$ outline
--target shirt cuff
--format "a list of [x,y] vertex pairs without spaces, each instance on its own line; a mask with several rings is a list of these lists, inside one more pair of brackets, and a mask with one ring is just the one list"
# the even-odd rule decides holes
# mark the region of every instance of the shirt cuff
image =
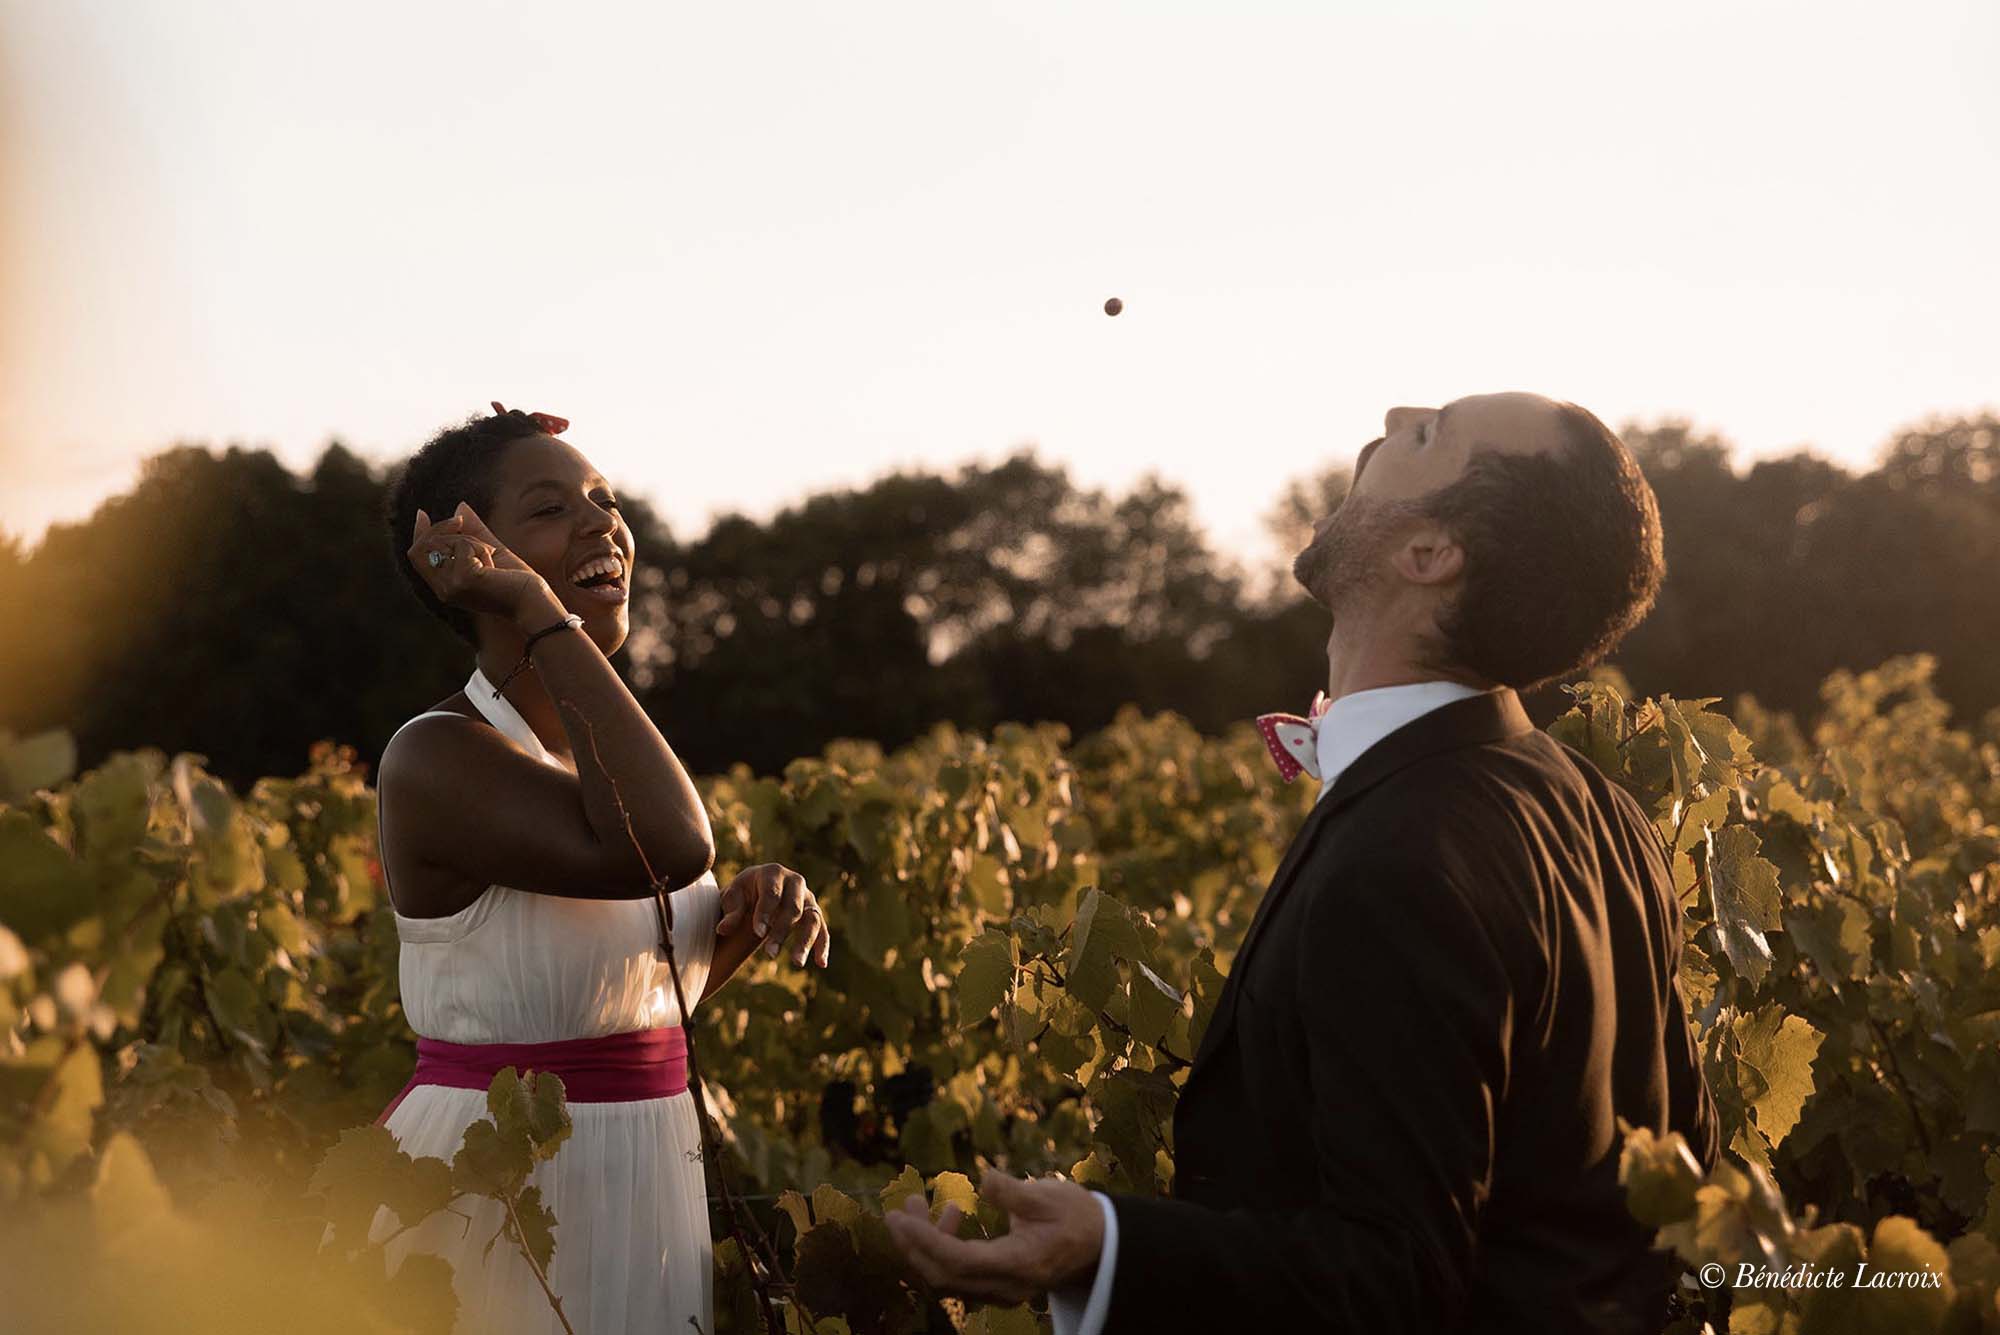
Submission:
[[1104,1218],[1104,1232],[1095,1276],[1086,1295],[1080,1286],[1050,1292],[1049,1304],[1055,1335],[1100,1335],[1107,1319],[1118,1246],[1118,1223],[1116,1211],[1108,1195],[1093,1192]]

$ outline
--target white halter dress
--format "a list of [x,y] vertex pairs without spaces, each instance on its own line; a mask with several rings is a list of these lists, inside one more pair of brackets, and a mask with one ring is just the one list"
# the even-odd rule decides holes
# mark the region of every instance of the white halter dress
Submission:
[[[654,900],[587,900],[541,895],[494,884],[463,910],[445,917],[413,919],[399,914],[401,1000],[416,1034],[457,1044],[532,1043],[597,1037],[682,1023],[666,965],[657,955],[658,923]],[[674,1332],[711,1329],[711,1239],[696,1108],[690,1091],[668,1097],[628,1102],[570,1103],[573,1134],[531,1177],[558,1221],[549,1281],[577,1335]],[[456,1332],[559,1335],[561,1327],[524,1259],[504,1241],[481,1257],[505,1214],[499,1203],[467,1196],[452,1205],[472,1221],[441,1211],[394,1241],[387,1250],[392,1271],[411,1250],[440,1255],[452,1263],[460,1308]],[[385,1123],[407,1154],[452,1159],[470,1122],[487,1117],[484,1091],[425,1085],[410,1090]],[[706,985],[719,908],[720,890],[712,874],[671,895],[675,958],[691,1005]],[[465,693],[490,723],[527,754],[560,768],[515,709],[475,669]],[[387,1209],[376,1220],[375,1237],[391,1232]]]

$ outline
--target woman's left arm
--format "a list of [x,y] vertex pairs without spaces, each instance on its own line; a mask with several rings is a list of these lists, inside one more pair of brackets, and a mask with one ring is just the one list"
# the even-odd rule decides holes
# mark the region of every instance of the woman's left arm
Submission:
[[769,956],[776,957],[789,938],[792,963],[803,967],[809,959],[821,967],[827,966],[831,938],[818,902],[800,874],[779,864],[763,864],[744,869],[722,893],[712,957],[702,1000],[715,993],[762,944]]

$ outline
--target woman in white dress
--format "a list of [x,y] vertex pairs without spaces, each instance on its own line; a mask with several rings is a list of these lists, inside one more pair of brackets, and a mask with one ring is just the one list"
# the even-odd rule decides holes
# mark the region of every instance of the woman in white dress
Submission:
[[[494,406],[495,414],[440,433],[407,463],[390,499],[392,542],[419,598],[470,643],[478,660],[465,689],[405,723],[386,747],[377,771],[382,860],[400,933],[402,1004],[421,1043],[418,1073],[383,1118],[405,1152],[449,1160],[485,1109],[486,1080],[531,1044],[533,1066],[567,1073],[573,1134],[531,1177],[558,1221],[549,1282],[577,1334],[710,1330],[710,1236],[699,1132],[677,1027],[683,1023],[661,945],[665,912],[651,889],[654,875],[670,885],[672,951],[689,1006],[721,984],[760,943],[774,956],[789,939],[792,962],[826,964],[830,941],[817,902],[798,874],[772,864],[747,870],[721,891],[710,871],[714,844],[699,794],[672,750],[607,661],[628,636],[628,583],[635,547],[605,480],[560,436],[567,422]],[[463,1332],[558,1332],[561,1328],[529,1266],[509,1244],[485,1248],[500,1226],[500,1204],[464,1197],[391,1243],[391,1266],[415,1249],[452,1262]]]

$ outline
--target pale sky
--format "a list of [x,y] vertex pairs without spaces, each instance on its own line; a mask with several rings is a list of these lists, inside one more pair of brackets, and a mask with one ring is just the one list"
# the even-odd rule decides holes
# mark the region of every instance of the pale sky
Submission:
[[0,530],[31,539],[133,483],[140,458],[180,440],[265,446],[302,468],[333,438],[382,463],[492,399],[572,418],[570,438],[620,487],[649,497],[683,537],[730,508],[763,516],[789,500],[908,464],[945,469],[1032,443],[1087,483],[1122,487],[1150,469],[1186,486],[1218,543],[1249,553],[1285,480],[1352,457],[1389,407],[1518,387],[1578,401],[1613,423],[1682,414],[1735,440],[1745,458],[1804,445],[1862,467],[1900,424],[2000,404],[2000,7],[1987,0],[1882,3],[1341,3],[482,4],[178,0],[0,0]]

